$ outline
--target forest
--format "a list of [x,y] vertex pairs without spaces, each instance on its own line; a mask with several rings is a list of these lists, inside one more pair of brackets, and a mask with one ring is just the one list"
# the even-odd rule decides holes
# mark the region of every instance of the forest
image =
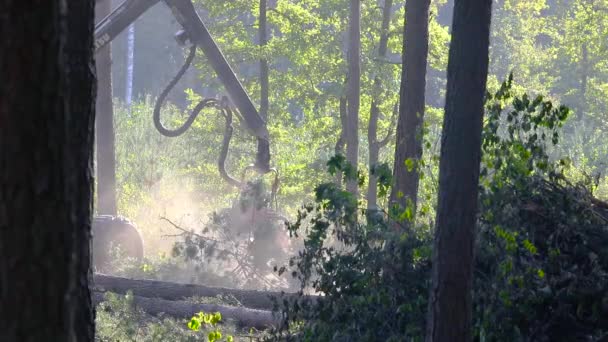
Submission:
[[127,0],[59,1],[0,0],[0,341],[389,341],[466,342],[512,341],[531,342],[608,341],[608,31],[608,0]]

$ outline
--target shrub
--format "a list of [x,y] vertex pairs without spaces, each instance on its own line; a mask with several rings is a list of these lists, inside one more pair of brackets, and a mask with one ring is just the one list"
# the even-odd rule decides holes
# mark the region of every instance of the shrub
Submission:
[[[540,96],[531,100],[526,94],[515,96],[511,93],[512,76],[493,94],[487,93],[486,104],[487,112],[483,135],[483,149],[474,291],[475,335],[478,341],[567,341],[605,337],[608,332],[608,265],[608,205],[592,197],[587,183],[572,183],[563,175],[569,161],[551,159],[547,150],[559,142],[559,131],[570,111],[564,106],[555,107]],[[274,332],[272,339],[311,341],[358,341],[395,340],[420,341],[424,339],[432,242],[426,228],[420,225],[399,235],[388,228],[395,223],[385,214],[366,221],[358,217],[359,205],[353,196],[332,183],[323,183],[316,187],[315,201],[300,210],[297,220],[287,228],[293,235],[304,235],[304,249],[278,272],[289,272],[301,282],[300,295],[312,290],[323,295],[315,302],[305,297],[277,302],[276,309],[284,323]],[[343,164],[343,158],[335,157],[327,164],[332,171],[343,170],[348,176],[350,168]]]

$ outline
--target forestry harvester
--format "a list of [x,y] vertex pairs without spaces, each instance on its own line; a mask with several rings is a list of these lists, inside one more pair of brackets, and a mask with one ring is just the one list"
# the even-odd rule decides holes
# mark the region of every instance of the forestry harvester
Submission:
[[[165,136],[174,137],[181,135],[190,127],[199,113],[205,108],[216,108],[224,117],[226,122],[223,143],[218,162],[219,172],[227,182],[242,189],[245,184],[232,177],[227,173],[224,165],[232,132],[232,118],[234,113],[243,122],[250,133],[257,138],[257,151],[255,163],[248,167],[262,174],[277,170],[270,168],[269,134],[265,122],[259,114],[247,93],[203,22],[196,12],[191,0],[126,0],[107,16],[97,23],[95,29],[95,50],[97,51],[109,43],[150,8],[160,2],[164,2],[171,10],[173,15],[182,28],[175,36],[179,44],[183,46],[190,42],[190,52],[183,66],[159,96],[154,109],[154,124],[158,131]],[[228,96],[224,96],[220,99],[212,98],[203,99],[194,109],[181,127],[174,129],[165,128],[160,121],[160,109],[167,95],[187,70],[195,56],[198,47],[202,50],[208,62],[224,86]],[[99,269],[103,269],[102,263],[107,260],[106,251],[109,244],[126,245],[127,256],[139,259],[143,258],[143,242],[133,223],[127,220],[101,214],[93,219],[93,264]],[[231,103],[237,108],[235,112],[231,107]]]

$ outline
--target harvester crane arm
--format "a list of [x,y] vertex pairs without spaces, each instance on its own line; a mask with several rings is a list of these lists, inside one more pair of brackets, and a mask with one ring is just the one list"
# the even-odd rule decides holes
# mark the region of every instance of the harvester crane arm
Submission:
[[[262,119],[244,88],[201,19],[196,12],[191,0],[162,0],[168,6],[179,23],[184,28],[182,39],[187,39],[196,46],[201,48],[211,66],[224,86],[232,103],[236,106],[248,129],[258,140],[258,149],[255,167],[259,172],[266,173],[270,171],[269,133],[266,127],[266,122]],[[108,44],[120,33],[150,8],[155,5],[161,0],[126,0],[95,26],[95,47],[96,51]]]

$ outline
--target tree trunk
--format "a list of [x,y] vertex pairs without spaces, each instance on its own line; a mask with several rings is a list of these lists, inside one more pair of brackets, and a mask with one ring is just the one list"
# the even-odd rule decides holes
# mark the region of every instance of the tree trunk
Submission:
[[[97,161],[96,165],[97,173],[97,212],[101,215],[117,215],[116,194],[115,153],[115,140],[113,118],[113,103],[112,88],[111,65],[111,43],[99,50],[96,54],[97,86],[98,92],[96,104],[96,153]],[[96,3],[96,20],[98,21],[102,19],[111,12],[112,0],[101,0]]]
[[0,341],[94,341],[94,312],[88,287],[90,272],[90,238],[92,203],[92,154],[94,131],[95,76],[93,72],[93,1],[38,1],[9,0],[0,2],[0,109],[0,239]]
[[443,126],[439,176],[439,196],[437,212],[432,277],[429,306],[429,318],[427,322],[427,341],[471,341],[472,299],[472,287],[475,229],[480,166],[482,121],[484,112],[483,106],[488,68],[489,35],[491,18],[491,0],[456,0],[454,9],[452,37],[449,53],[447,88],[445,111]]
[[[269,96],[269,72],[268,63],[265,57],[260,58],[260,115],[264,121],[268,122]],[[262,48],[266,46],[268,38],[267,37],[267,0],[260,0],[259,5],[259,43]]]
[[416,212],[419,181],[419,161],[422,156],[422,136],[425,101],[426,73],[429,38],[428,25],[430,0],[409,0],[406,2],[403,51],[403,62],[400,92],[400,104],[396,140],[394,167],[394,185],[391,192],[390,201],[391,205],[397,204],[403,209],[411,210],[411,222],[405,222],[406,227],[412,222]]
[[579,105],[580,110],[577,114],[579,120],[583,119],[587,109],[587,92],[589,69],[589,63],[587,43],[583,43],[581,50],[582,55],[581,66],[581,80],[580,95],[581,93],[580,100],[580,107]]
[[[341,131],[338,139],[335,146],[335,154],[337,155],[339,154],[344,155],[344,148],[346,143],[346,139],[347,121],[347,104],[346,106],[347,101],[345,97],[340,97],[339,102],[339,112],[341,127]],[[342,179],[343,175],[341,171],[337,171],[335,177],[336,184],[340,187],[342,186]]]
[[[97,89],[96,73],[91,66],[95,64],[94,49],[94,3],[83,1],[67,1],[67,9],[66,79],[67,88],[65,92],[69,100],[67,108],[64,108],[64,127],[68,128],[65,133],[67,136],[62,159],[66,165],[62,170],[65,174],[59,177],[71,180],[64,185],[65,196],[64,203],[70,203],[63,211],[67,218],[66,224],[76,231],[72,238],[71,258],[75,258],[76,270],[70,274],[72,288],[76,293],[76,300],[73,304],[74,330],[72,339],[78,341],[93,341],[95,334],[95,314],[88,283],[92,277],[92,255],[91,251],[92,241],[92,225],[94,182],[93,172],[96,110],[95,105]],[[57,211],[63,208],[52,208]]]
[[[378,162],[381,145],[378,140],[377,135],[377,125],[380,113],[378,99],[373,98],[371,103],[369,124],[368,125],[368,138],[369,156],[368,160],[369,174],[369,181],[367,195],[367,210],[371,213],[377,211],[377,177],[372,174],[371,170]],[[378,51],[378,55],[382,58],[386,56],[388,44],[388,36],[393,0],[385,0],[383,10],[383,18],[381,28],[381,33]],[[381,78],[377,77],[374,80],[374,96],[379,96],[382,90]]]
[[[372,100],[370,111],[370,117],[368,127],[368,142],[369,154],[368,158],[369,178],[367,193],[367,210],[370,215],[377,211],[377,187],[378,181],[376,176],[372,172],[373,168],[377,165],[379,157],[380,147],[377,140],[377,127],[380,111],[376,102],[376,100]],[[377,90],[382,86],[380,81],[377,77],[374,82],[374,86]]]
[[[243,307],[237,307],[214,304],[209,304],[197,303],[186,301],[172,301],[160,299],[142,297],[135,295],[133,298],[135,307],[139,308],[148,314],[156,316],[163,314],[176,318],[189,319],[201,311],[208,312],[220,312],[224,322],[228,320],[233,321],[241,328],[253,328],[263,330],[279,324],[279,320],[274,318],[271,311],[259,310],[251,309]],[[93,292],[93,299],[96,305],[105,301],[104,293],[98,292]]]
[[[272,292],[212,287],[190,284],[183,284],[163,281],[130,279],[100,274],[95,274],[92,289],[99,292],[108,291],[121,294],[126,294],[130,289],[134,295],[151,298],[159,298],[169,300],[182,300],[191,297],[215,297],[219,295],[233,297],[237,300],[244,306],[250,308],[270,310],[273,308],[271,297],[275,297],[280,298],[281,292]],[[292,297],[297,295],[285,293],[286,297]],[[305,298],[312,299],[317,298],[314,296],[309,296]]]
[[[351,163],[354,169],[357,170],[358,162],[358,152],[359,144],[358,127],[360,100],[360,14],[361,0],[350,0],[350,18],[348,52],[348,74],[347,97],[347,118],[346,141],[346,160]],[[347,181],[346,187],[348,191],[356,195],[358,192],[358,181],[356,177]]]

